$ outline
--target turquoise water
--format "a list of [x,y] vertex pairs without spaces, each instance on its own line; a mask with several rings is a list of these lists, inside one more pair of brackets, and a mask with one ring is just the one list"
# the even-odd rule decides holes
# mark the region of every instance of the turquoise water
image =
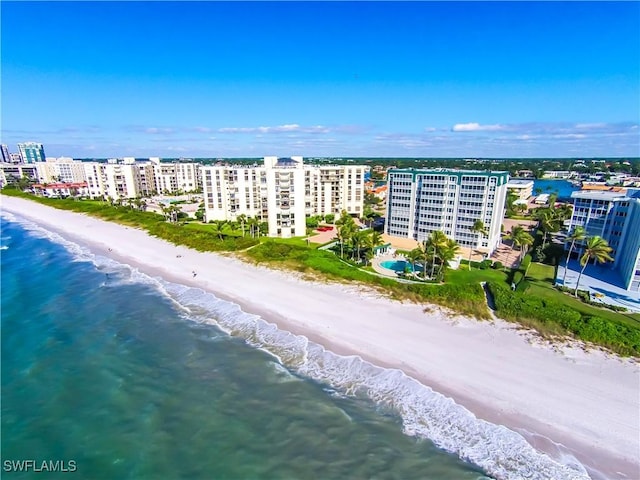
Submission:
[[413,272],[414,268],[415,267],[408,262],[403,260],[388,260],[380,263],[380,265],[384,268],[392,270],[396,272],[404,272],[408,266]]
[[[2,460],[30,459],[76,461],[76,478],[105,479],[149,478],[154,479],[324,479],[381,478],[414,479],[486,479],[479,469],[435,447],[431,442],[404,434],[400,416],[360,395],[347,395],[285,368],[274,356],[206,322],[211,315],[206,309],[181,305],[161,286],[126,266],[93,255],[73,245],[63,246],[50,240],[44,232],[2,220],[2,273]],[[3,478],[61,478],[49,473],[4,473]],[[187,290],[176,285],[175,289],[185,297]]]
[[[3,213],[0,251],[2,255],[1,421],[2,460],[26,460],[75,462],[77,478],[88,479],[362,479],[486,479],[570,479],[584,478],[581,466],[563,466],[533,450],[520,434],[478,419],[458,404],[396,370],[378,368],[355,356],[338,356],[300,336],[295,336],[204,291],[147,277],[130,267],[96,255],[30,223]],[[6,478],[61,478],[44,473],[8,473],[3,467]]]
[[557,194],[559,200],[569,200],[573,191],[580,190],[580,187],[576,187],[566,180],[556,180],[534,179],[534,195],[537,188],[541,189],[542,193],[553,193]]

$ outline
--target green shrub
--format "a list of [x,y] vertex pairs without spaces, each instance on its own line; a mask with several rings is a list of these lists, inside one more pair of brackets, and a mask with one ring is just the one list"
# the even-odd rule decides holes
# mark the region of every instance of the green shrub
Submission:
[[493,263],[492,268],[498,270],[502,270],[503,268],[503,264],[499,261],[497,261]]
[[523,259],[520,265],[520,269],[523,271],[526,271],[529,266],[530,266],[532,259],[531,255],[529,254],[527,254]]
[[[507,285],[488,281],[487,285],[494,299],[497,314],[502,318],[514,321],[533,320],[543,325],[550,325],[554,324],[562,327],[564,332],[573,334],[577,338],[604,346],[622,355],[640,355],[640,329],[630,327],[625,324],[595,316],[583,315],[579,312],[557,302],[524,295],[524,292],[510,290]],[[526,285],[528,281],[521,282]]]
[[493,262],[489,259],[486,259],[479,263],[479,267],[481,270],[485,270],[490,268],[492,263]]
[[515,283],[517,285],[522,281],[524,277],[524,273],[521,271],[519,270],[515,272],[513,276],[513,283]]
[[529,286],[529,282],[525,279],[522,279],[517,285],[516,291],[518,292],[525,293]]

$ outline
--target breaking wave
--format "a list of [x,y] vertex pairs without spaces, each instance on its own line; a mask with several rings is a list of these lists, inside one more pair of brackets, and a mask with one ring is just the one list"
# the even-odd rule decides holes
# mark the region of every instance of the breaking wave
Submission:
[[[47,238],[66,247],[76,261],[89,261],[95,263],[97,269],[114,274],[114,281],[125,283],[144,283],[150,285],[159,293],[171,299],[189,320],[216,325],[230,335],[242,338],[249,344],[274,355],[289,372],[326,384],[331,393],[366,397],[385,409],[390,409],[401,417],[405,434],[429,439],[438,447],[480,467],[489,475],[499,480],[532,479],[576,480],[589,478],[587,471],[574,457],[565,454],[559,461],[534,449],[522,435],[505,427],[479,419],[462,406],[398,370],[378,367],[357,356],[340,356],[301,336],[282,330],[258,316],[244,312],[237,304],[217,298],[214,294],[198,289],[168,282],[142,274],[135,268],[91,253],[89,249],[80,246],[31,222],[3,213],[9,221],[17,221],[33,234]],[[282,371],[283,381],[294,380]]]

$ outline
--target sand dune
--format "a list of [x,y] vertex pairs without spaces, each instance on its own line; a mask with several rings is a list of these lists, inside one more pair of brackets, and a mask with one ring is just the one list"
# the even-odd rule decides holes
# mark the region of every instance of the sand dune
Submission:
[[425,313],[424,306],[395,302],[358,287],[305,281],[292,274],[252,266],[227,256],[197,252],[150,237],[141,231],[102,221],[83,215],[57,210],[24,200],[2,196],[2,208],[54,230],[97,251],[136,266],[143,272],[188,285],[195,285],[240,304],[245,311],[258,314],[282,328],[305,336],[337,353],[358,355],[379,366],[397,368],[455,400],[479,417],[521,432],[536,447],[557,458],[561,455],[552,441],[561,444],[587,467],[595,479],[601,471],[606,478],[640,479],[640,373],[636,362],[596,351],[585,351],[579,346],[551,346],[505,322],[481,322],[457,316],[450,316],[436,307]]

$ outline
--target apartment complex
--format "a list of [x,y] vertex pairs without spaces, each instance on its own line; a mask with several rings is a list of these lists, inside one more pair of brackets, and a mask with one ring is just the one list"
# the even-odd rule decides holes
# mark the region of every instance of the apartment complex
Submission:
[[55,182],[68,183],[80,183],[85,181],[85,172],[82,162],[74,161],[72,158],[64,157],[58,158],[49,158],[42,162],[38,162],[34,163],[37,171],[38,181],[41,183],[51,183]]
[[0,188],[2,188],[9,183],[11,183],[25,177],[33,181],[38,181],[38,175],[36,166],[33,164],[11,163],[2,163],[0,166]]
[[43,144],[34,142],[27,142],[23,143],[18,143],[18,147],[22,162],[25,163],[29,163],[42,162],[46,160]]
[[1,154],[0,159],[2,163],[10,163],[12,159],[7,145],[1,143],[0,148],[0,152]]
[[201,184],[200,171],[200,165],[193,163],[161,163],[159,159],[151,157],[150,161],[153,165],[155,190],[159,193],[190,192],[198,190]]
[[[612,267],[621,274],[625,289],[635,292],[640,291],[640,189],[619,190],[615,191],[599,191],[583,190],[572,193],[574,205],[569,232],[578,226],[584,227],[588,236],[598,235],[605,239],[613,249],[611,254],[614,259]],[[578,245],[577,249],[579,253],[582,246]]]
[[202,168],[203,189],[205,200],[205,220],[234,220],[240,215],[258,218],[269,223],[269,236],[283,237],[302,236],[306,234],[306,217],[312,215],[339,214],[343,210],[355,215],[361,215],[363,211],[365,166],[340,166],[330,165],[316,166],[304,165],[302,157],[279,157],[270,156],[264,157],[263,166],[208,166]]
[[[463,247],[470,248],[491,254],[499,244],[509,177],[508,172],[436,169],[392,169],[387,174],[388,184],[385,234],[423,241],[434,231],[439,230],[455,240]],[[470,230],[477,220],[481,220],[487,232],[486,237]]]

